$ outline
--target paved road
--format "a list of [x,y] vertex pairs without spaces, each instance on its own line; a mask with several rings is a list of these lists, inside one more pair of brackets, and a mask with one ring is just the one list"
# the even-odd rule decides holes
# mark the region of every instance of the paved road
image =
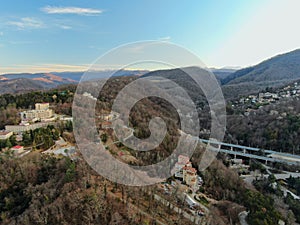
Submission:
[[185,194],[189,200],[195,204],[196,205],[201,206],[199,207],[205,211],[205,213],[209,213],[209,209],[205,206],[199,202],[194,199],[194,196],[196,195],[192,195],[192,196],[188,194],[185,193]]
[[17,156],[18,158],[22,158],[23,157],[31,152],[32,151],[28,150],[24,152]]
[[[300,177],[300,173],[294,173],[286,171],[282,171],[285,173],[283,174],[273,174],[274,175],[276,179],[286,179],[290,177],[290,176],[295,177]],[[298,196],[286,188],[282,186],[280,186],[281,192],[282,190],[285,197],[287,196],[287,193],[291,194],[294,199],[300,200],[300,196]],[[240,176],[244,179],[244,181],[250,184],[252,184],[253,180],[255,179],[255,175],[244,175]],[[266,178],[273,173],[268,169],[272,169],[271,168],[265,165],[262,165],[265,167],[268,174],[264,174],[263,177]],[[261,177],[259,174],[257,177]]]
[[[274,174],[275,178],[278,179],[284,179],[282,180],[289,178],[291,176],[296,178],[300,177],[300,173],[296,173],[286,172],[287,173],[279,174]],[[254,175],[254,174],[252,175],[241,175],[241,178],[243,178],[245,182],[249,183],[250,184],[255,180],[255,176],[256,177],[260,178],[261,176],[261,174]],[[264,174],[263,177],[266,178],[270,175],[268,174]]]
[[246,218],[248,214],[248,212],[244,211],[242,211],[242,212],[238,214],[238,215],[240,222],[241,225],[248,225],[248,222],[247,224]]
[[295,194],[286,188],[282,186],[279,188],[281,188],[281,192],[282,190],[285,197],[286,197],[288,193],[291,194],[292,197],[297,200],[300,200],[300,197]]

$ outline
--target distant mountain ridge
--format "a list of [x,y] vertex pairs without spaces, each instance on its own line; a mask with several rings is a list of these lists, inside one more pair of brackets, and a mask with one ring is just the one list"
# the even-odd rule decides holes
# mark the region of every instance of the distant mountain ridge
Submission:
[[[85,72],[52,72],[50,73],[28,73],[6,74],[0,75],[0,94],[9,93],[18,93],[37,90],[44,90],[57,87],[62,85],[71,84],[77,84],[81,79]],[[137,76],[141,76],[149,71],[143,70],[120,70],[116,71],[110,70],[103,71],[96,71],[92,73],[91,80],[93,76],[95,78],[107,77],[113,73],[113,76],[130,76],[134,75]]]
[[19,73],[17,74],[6,74],[0,75],[0,80],[11,80],[23,78],[26,79],[37,80],[43,81],[49,83],[61,82],[64,83],[72,82],[76,82],[77,81],[67,77],[66,78],[61,76],[56,75],[53,73],[33,73],[35,74],[29,73]]
[[16,78],[18,79],[14,79],[0,80],[0,94],[8,93],[12,93],[16,94],[17,93],[21,93],[30,91],[41,90],[45,89],[45,87],[40,83],[42,82],[34,80],[23,78]]
[[55,75],[51,73],[37,73],[35,74],[23,73],[21,74],[9,74],[1,75],[0,78],[0,94],[7,93],[18,93],[37,90],[42,90],[56,87],[62,85],[69,84],[73,84],[77,83],[77,81],[69,78],[65,78]]
[[[229,98],[256,92],[260,91],[268,87],[279,87],[300,79],[300,49],[270,58],[254,66],[237,70],[229,68],[213,69],[215,68],[210,69],[215,75],[222,86],[225,96]],[[78,83],[81,79],[84,72],[53,72],[51,73],[38,73],[32,74],[28,73],[14,74],[8,74],[0,75],[0,94],[7,93],[16,93],[25,90],[37,90],[53,88],[60,85]],[[187,87],[194,87],[192,88],[195,92],[197,87],[185,78],[180,69],[165,70],[157,71],[135,70],[127,70],[125,69],[117,71],[109,70],[91,72],[89,79],[96,79],[100,77],[107,77],[113,73],[113,76],[146,76],[155,74],[155,75],[173,79]],[[192,94],[196,96],[196,92]]]
[[276,56],[262,62],[257,65],[239,70],[224,78],[221,82],[223,85],[228,84],[239,84],[247,82],[253,82],[257,83],[266,82],[275,82],[296,80],[300,78],[300,48],[291,52],[279,55]]

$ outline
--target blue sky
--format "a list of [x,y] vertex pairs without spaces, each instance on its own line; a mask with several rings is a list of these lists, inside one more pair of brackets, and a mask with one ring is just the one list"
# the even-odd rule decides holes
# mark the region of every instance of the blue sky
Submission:
[[298,22],[300,18],[297,11],[300,7],[299,1],[295,0],[282,1],[278,0],[253,0],[249,1],[229,0],[179,1],[173,0],[157,1],[111,1],[89,0],[25,0],[9,0],[1,3],[0,12],[0,73],[76,70],[82,70],[86,68],[97,58],[109,50],[125,43],[146,40],[166,40],[182,46],[195,53],[208,67],[239,66],[248,66],[279,53],[299,48],[300,39]]

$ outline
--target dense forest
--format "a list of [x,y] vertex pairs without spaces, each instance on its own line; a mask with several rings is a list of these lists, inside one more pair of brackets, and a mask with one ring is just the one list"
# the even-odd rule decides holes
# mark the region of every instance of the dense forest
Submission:
[[282,101],[276,104],[272,104],[261,107],[258,109],[253,111],[246,116],[241,109],[230,110],[230,113],[227,117],[227,130],[226,141],[259,148],[292,153],[295,154],[300,154],[300,141],[299,137],[300,133],[300,100],[296,99],[286,101]]
[[[174,218],[178,217],[177,224],[191,224],[177,214],[172,215],[173,211],[163,206],[158,202],[150,200],[157,191],[157,186],[153,186],[137,188],[114,184],[98,175],[82,160],[72,161],[65,157],[57,157],[46,155],[41,155],[36,151],[20,159],[15,159],[8,155],[1,158],[0,195],[0,207],[1,215],[0,220],[2,224],[83,224],[130,224],[139,224],[149,221],[145,224],[156,224],[153,218],[140,213],[144,211],[167,224],[174,224]],[[213,216],[207,216],[211,224],[220,224],[239,223],[238,213],[245,209],[249,211],[249,224],[259,225],[264,224],[276,224],[279,218],[285,219],[276,209],[273,201],[269,196],[248,188],[235,172],[224,166],[221,161],[216,160],[202,175],[205,181],[202,192],[211,198],[217,200],[210,208]],[[136,205],[140,210],[128,207],[129,203]],[[166,196],[172,201],[178,201],[175,196]],[[201,153],[193,156],[193,164]],[[114,219],[120,223],[113,223]]]
[[[154,217],[168,224],[174,224],[174,218],[179,217],[176,224],[190,224],[179,215],[174,215],[170,218],[171,210],[152,201],[157,186],[146,187],[138,189],[115,184],[94,173],[83,160],[72,161],[64,157],[42,156],[37,151],[20,159],[15,159],[10,155],[1,156],[0,197],[1,224],[37,224],[78,224],[78,222],[88,224],[140,224],[144,222],[148,224],[156,224]],[[204,184],[200,191],[216,201],[209,206],[214,216],[209,217],[211,224],[222,224],[239,223],[238,213],[244,210],[249,211],[248,222],[253,225],[276,224],[280,218],[290,224],[297,215],[297,203],[288,196],[285,200],[285,204],[293,210],[288,216],[272,196],[272,191],[262,184],[258,184],[254,187],[249,187],[239,178],[238,174],[227,167],[220,160],[215,160],[208,169],[200,174],[203,178]],[[290,113],[285,110],[291,103],[287,102],[274,106],[269,106],[261,109],[247,117],[237,110],[230,110],[228,120],[227,141],[254,146],[259,144],[256,140],[262,142],[262,147],[278,149],[280,146],[298,151],[296,138],[299,131],[299,116],[293,112],[297,111],[299,107],[297,102],[292,102],[294,106]],[[131,111],[130,120],[130,126],[134,128],[136,137],[145,138],[150,135],[148,127],[150,119],[157,116],[161,116],[167,124],[167,135],[159,147],[153,151],[145,152],[136,152],[120,144],[116,146],[120,150],[125,148],[135,159],[135,165],[146,165],[163,160],[168,157],[176,146],[178,131],[180,127],[177,111],[171,105],[161,99],[152,97],[139,101]],[[69,86],[62,89],[57,89],[44,92],[27,93],[19,95],[6,95],[0,96],[1,113],[10,118],[10,111],[16,116],[9,119],[16,123],[19,110],[32,108],[36,102],[50,102],[52,107],[56,112],[70,115],[75,87]],[[28,146],[43,142],[43,148],[50,147],[59,136],[72,132],[72,127],[69,123],[64,127],[48,127],[25,133],[23,137],[23,145]],[[119,90],[135,78],[131,77],[114,78],[105,85],[98,97],[97,108],[97,114],[108,113]],[[193,156],[192,163],[196,168],[201,158],[204,146],[200,146]],[[276,110],[288,113],[281,120],[270,114],[270,110]],[[116,139],[109,130],[100,137],[105,143],[109,138]],[[143,212],[136,209],[126,210],[129,203],[139,207]],[[298,181],[292,181],[288,184],[297,189]],[[205,106],[201,106],[199,113],[204,114]],[[208,115],[203,115],[203,119],[209,121]],[[4,120],[0,123],[4,126],[8,122]],[[155,214],[159,206],[160,215]],[[10,140],[8,144],[12,145],[15,140]]]

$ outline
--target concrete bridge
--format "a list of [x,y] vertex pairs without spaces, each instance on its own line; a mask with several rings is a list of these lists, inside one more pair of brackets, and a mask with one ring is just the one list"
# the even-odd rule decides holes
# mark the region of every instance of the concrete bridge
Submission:
[[209,149],[213,151],[216,151],[228,154],[234,155],[234,157],[239,156],[250,158],[252,158],[263,161],[266,163],[271,162],[276,162],[283,163],[291,165],[299,165],[300,167],[300,155],[296,155],[288,153],[277,152],[272,150],[267,150],[258,148],[250,147],[234,144],[225,143],[210,139],[210,140],[203,139],[199,139],[201,142],[209,145]]

